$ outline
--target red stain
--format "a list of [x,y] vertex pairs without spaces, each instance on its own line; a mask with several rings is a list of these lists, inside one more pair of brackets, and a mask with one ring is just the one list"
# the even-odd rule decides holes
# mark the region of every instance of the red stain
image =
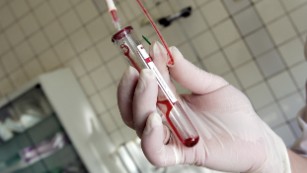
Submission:
[[117,11],[115,10],[111,10],[110,13],[114,22],[118,22],[118,18]]
[[[164,105],[166,109],[167,110],[163,113],[165,113],[166,119],[173,130],[174,132],[177,136],[181,142],[185,144],[185,140],[183,139],[182,138],[182,137],[173,123],[170,118],[170,113],[173,107],[173,104],[168,100],[160,100],[162,101],[157,101],[157,105],[160,107],[163,105]],[[160,108],[163,112],[164,109],[165,111],[165,109],[161,108]],[[176,104],[175,102],[174,105]]]
[[132,66],[134,66],[137,70],[138,71],[140,72],[141,70],[139,66],[138,65],[130,55],[130,50],[128,46],[124,44],[120,45],[121,50],[122,48],[123,53],[128,59]]
[[[182,143],[186,146],[188,147],[192,147],[199,142],[199,137],[198,136],[194,138],[190,138],[184,139],[182,137],[173,123],[170,118],[170,112],[172,111],[173,107],[177,102],[173,103],[172,103],[168,100],[159,100],[161,101],[157,101],[158,108],[159,106],[162,111],[164,111],[165,110],[164,115],[165,113],[166,119],[174,132]],[[164,108],[160,106],[165,106],[166,110]]]

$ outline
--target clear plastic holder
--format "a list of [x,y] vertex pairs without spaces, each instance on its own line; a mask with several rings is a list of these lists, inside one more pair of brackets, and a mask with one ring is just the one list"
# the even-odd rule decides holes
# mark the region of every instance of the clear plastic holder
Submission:
[[115,33],[112,38],[112,42],[116,44],[119,47],[123,54],[132,66],[136,68],[139,72],[140,70],[146,68],[152,70],[157,80],[160,89],[164,93],[166,100],[158,100],[157,105],[161,112],[164,114],[169,126],[172,131],[185,146],[191,147],[197,144],[199,140],[199,136],[197,132],[183,107],[181,103],[178,95],[172,92],[172,91],[165,81],[153,62],[151,58],[139,40],[136,36],[132,27],[128,26]]

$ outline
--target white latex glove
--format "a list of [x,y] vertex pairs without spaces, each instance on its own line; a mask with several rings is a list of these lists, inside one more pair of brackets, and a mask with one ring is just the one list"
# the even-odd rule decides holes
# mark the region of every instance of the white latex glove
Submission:
[[125,123],[136,131],[141,140],[143,152],[149,161],[156,166],[166,166],[178,164],[191,164],[205,167],[216,170],[231,172],[252,172],[275,173],[291,173],[287,150],[283,142],[257,115],[247,97],[220,77],[206,72],[198,68],[186,60],[176,47],[170,49],[175,61],[174,65],[167,67],[167,55],[165,50],[159,43],[155,43],[151,54],[156,65],[167,82],[174,88],[171,81],[170,76],[184,87],[190,90],[192,94],[181,96],[181,101],[183,102],[192,121],[200,135],[200,140],[196,146],[189,148],[182,145],[175,135],[169,135],[169,129],[162,122],[162,120],[156,109],[157,98],[163,98],[158,90],[157,82],[151,71],[147,70],[142,70],[140,74],[134,69],[130,67],[123,77],[118,88],[118,101],[120,112]]

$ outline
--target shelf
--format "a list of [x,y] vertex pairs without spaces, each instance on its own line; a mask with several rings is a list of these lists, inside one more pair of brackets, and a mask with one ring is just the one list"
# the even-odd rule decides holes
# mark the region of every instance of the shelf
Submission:
[[[41,120],[32,126],[26,129],[22,132],[19,133],[15,133],[13,137],[7,141],[6,141],[2,143],[0,143],[0,149],[3,145],[4,146],[12,142],[17,139],[18,139],[18,137],[25,135],[34,130],[35,131],[40,126],[48,121],[52,121],[50,120],[54,119],[55,115],[54,113],[51,114],[45,117]],[[56,121],[58,121],[57,119]]]
[[[8,167],[3,170],[1,170],[1,173],[11,173],[24,169],[28,168],[32,166],[41,161],[47,161],[45,160],[52,158],[50,157],[54,157],[53,160],[55,159],[59,159],[60,157],[58,156],[62,156],[61,152],[63,153],[67,153],[71,152],[73,153],[74,151],[71,145],[66,145],[66,146],[51,153],[40,155],[37,159],[33,160],[32,161],[27,163],[27,162],[22,161],[22,160],[15,164]],[[73,155],[75,155],[74,153]]]

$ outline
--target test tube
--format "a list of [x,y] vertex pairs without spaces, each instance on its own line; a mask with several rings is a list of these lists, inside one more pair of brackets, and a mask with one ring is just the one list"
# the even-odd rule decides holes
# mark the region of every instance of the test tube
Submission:
[[168,123],[168,124],[172,131],[185,146],[191,147],[197,144],[199,139],[199,136],[197,132],[182,105],[180,102],[178,95],[174,94],[163,78],[150,57],[141,43],[136,36],[132,27],[128,26],[114,34],[112,38],[112,42],[116,44],[120,49],[125,57],[131,65],[135,67],[139,71],[145,68],[152,70],[157,80],[159,87],[162,91],[165,96],[166,100],[159,100],[157,103],[158,108],[163,112]]

